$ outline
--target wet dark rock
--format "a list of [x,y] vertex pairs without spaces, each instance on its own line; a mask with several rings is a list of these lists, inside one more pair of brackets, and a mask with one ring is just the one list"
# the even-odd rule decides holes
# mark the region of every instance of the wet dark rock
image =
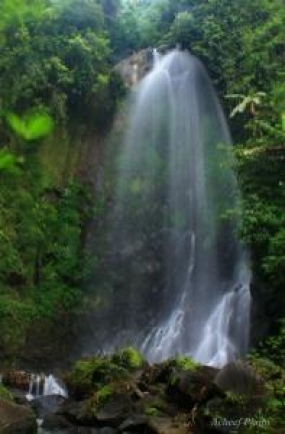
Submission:
[[133,432],[141,434],[145,434],[146,428],[148,424],[148,418],[145,416],[139,415],[135,415],[125,420],[119,427],[120,432]]
[[15,403],[21,405],[25,405],[25,406],[29,404],[29,402],[26,397],[26,391],[21,390],[12,388],[9,388],[9,389],[13,396],[14,400]]
[[236,362],[229,363],[222,368],[217,374],[215,378],[215,382],[222,390],[227,391],[238,394],[250,396],[264,395],[264,382],[249,365],[240,361]]
[[98,430],[98,434],[115,434],[119,432],[115,429],[111,427],[104,427]]
[[58,410],[57,414],[65,417],[71,424],[78,425],[87,425],[92,426],[96,421],[95,417],[88,409],[85,401],[81,401],[79,402],[67,402]]
[[[21,388],[16,400],[27,405],[6,404],[4,414],[0,404],[0,434],[35,434],[35,415],[43,419],[43,428],[51,432],[66,434],[232,434],[233,427],[219,421],[232,421],[252,417],[264,404],[264,398],[268,398],[268,393],[264,395],[265,384],[250,366],[242,362],[230,363],[221,369],[198,365],[189,359],[183,356],[159,364],[151,365],[141,362],[136,353],[129,350],[125,352],[118,352],[116,357],[98,356],[79,361],[68,376],[73,392],[68,399],[58,396],[44,396],[28,403]],[[27,417],[26,422],[20,422],[14,414],[9,420],[16,423],[16,427],[12,424],[12,430],[1,431],[1,425],[11,410],[10,405],[15,413],[23,411]],[[283,371],[273,369],[267,365],[261,365],[259,373],[268,372],[266,380],[274,378],[279,383],[283,381]],[[26,377],[16,374],[16,380],[20,382]],[[13,374],[11,383],[15,383]],[[10,394],[9,388],[4,389]]]
[[69,421],[62,416],[53,414],[50,414],[45,417],[42,424],[42,428],[50,430],[66,429],[70,429],[74,427]]
[[217,385],[212,382],[216,372],[206,367],[202,367],[196,371],[186,370],[175,370],[172,374],[169,381],[167,392],[170,398],[181,408],[190,409],[196,404],[200,404],[216,396],[224,396],[224,394]]
[[1,399],[0,402],[0,434],[34,434],[37,432],[37,428],[36,417],[32,410],[27,407],[12,403]]
[[98,429],[90,427],[76,427],[72,432],[71,430],[71,434],[98,434],[101,432]]
[[46,417],[47,415],[51,414],[55,414],[66,400],[67,399],[59,395],[46,395],[33,400],[30,404],[37,416],[37,417],[41,419]]
[[110,398],[99,410],[96,415],[97,421],[105,423],[113,427],[113,426],[117,427],[127,418],[134,413],[135,409],[132,401],[131,400],[129,395],[121,394],[113,394]]
[[137,413],[142,414],[146,416],[155,416],[162,415],[174,417],[177,413],[177,407],[175,403],[170,401],[165,395],[163,395],[156,390],[152,392],[154,393],[145,394],[144,398],[137,402],[136,405]]

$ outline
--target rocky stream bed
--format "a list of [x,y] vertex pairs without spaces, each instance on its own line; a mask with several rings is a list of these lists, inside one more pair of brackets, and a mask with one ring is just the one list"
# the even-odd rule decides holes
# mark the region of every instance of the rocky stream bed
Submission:
[[220,369],[200,365],[183,356],[157,364],[148,364],[134,348],[126,348],[110,356],[94,356],[77,361],[69,372],[61,373],[57,384],[59,388],[49,389],[41,377],[31,377],[30,373],[11,369],[3,372],[0,387],[0,434],[32,434],[36,433],[81,434],[173,434],[271,433],[283,433],[282,422],[278,418],[278,413],[274,413],[277,424],[268,416],[272,400],[282,402],[285,382],[284,370],[261,360],[258,364],[251,362],[232,362]]

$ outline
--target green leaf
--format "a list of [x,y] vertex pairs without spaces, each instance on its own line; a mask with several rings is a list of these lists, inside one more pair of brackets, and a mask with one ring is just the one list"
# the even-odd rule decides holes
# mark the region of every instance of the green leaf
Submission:
[[19,136],[23,138],[26,138],[26,127],[24,122],[16,115],[12,113],[8,113],[10,114],[7,114],[7,120],[12,130]]
[[47,136],[47,135],[51,133],[54,127],[54,123],[52,118],[47,114],[36,114],[31,117],[27,122],[27,140],[32,140]]
[[19,168],[17,165],[17,163],[21,162],[19,158],[15,155],[4,148],[5,149],[0,149],[0,172],[4,172],[11,173],[15,174],[19,172]]
[[35,140],[46,136],[51,133],[54,128],[54,122],[50,115],[46,113],[31,113],[21,118],[17,115],[13,113],[7,113],[7,120],[12,130],[19,136],[28,141]]

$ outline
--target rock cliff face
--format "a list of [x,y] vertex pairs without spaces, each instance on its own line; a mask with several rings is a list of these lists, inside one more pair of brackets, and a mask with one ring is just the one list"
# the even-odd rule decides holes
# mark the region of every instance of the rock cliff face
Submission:
[[[96,191],[97,175],[103,162],[103,152],[106,145],[106,136],[108,136],[108,129],[104,132],[91,132],[87,129],[82,127],[70,126],[73,130],[73,133],[68,133],[62,129],[59,129],[44,141],[39,150],[39,157],[43,165],[45,171],[53,183],[58,186],[64,185],[67,180],[74,177],[78,177],[86,182],[93,184]],[[138,84],[139,82],[151,68],[153,60],[152,48],[142,50],[123,60],[116,65],[114,69],[121,77],[126,88],[130,89]]]
[[58,130],[53,135],[46,139],[39,149],[39,157],[45,172],[52,184],[58,187],[64,186],[69,179],[78,178],[82,181],[96,185],[97,169],[102,161],[102,151],[104,148],[104,138],[105,134],[101,133],[82,131],[79,130],[72,135],[68,134],[62,130]]
[[152,49],[148,48],[135,53],[131,56],[126,59],[124,59],[116,65],[114,69],[120,74],[127,88],[131,88],[138,84],[139,82],[146,74],[152,67],[153,59]]

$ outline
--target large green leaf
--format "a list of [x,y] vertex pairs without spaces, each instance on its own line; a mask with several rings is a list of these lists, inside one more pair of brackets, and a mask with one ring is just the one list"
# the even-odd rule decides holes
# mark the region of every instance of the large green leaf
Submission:
[[42,138],[46,136],[51,133],[54,127],[54,122],[50,115],[46,113],[34,113],[26,115],[22,118],[17,115],[13,113],[7,113],[7,120],[10,126],[15,133],[19,136],[28,141],[37,139]]
[[15,174],[19,173],[19,169],[18,164],[19,163],[23,162],[22,158],[17,156],[9,151],[5,148],[1,148],[3,149],[0,149],[0,172],[5,172]]

